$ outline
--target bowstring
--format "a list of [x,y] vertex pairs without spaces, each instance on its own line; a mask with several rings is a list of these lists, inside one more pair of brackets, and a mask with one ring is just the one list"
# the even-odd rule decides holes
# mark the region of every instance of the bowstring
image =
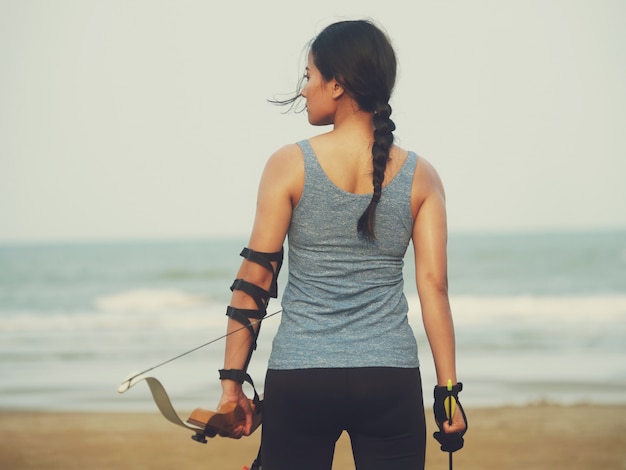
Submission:
[[130,383],[134,379],[144,374],[176,360],[223,339],[233,334],[250,327],[259,324],[263,321],[282,312],[282,309],[265,316],[265,317],[251,321],[247,324],[235,329],[209,341],[180,354],[155,365],[141,372],[139,372],[125,380],[124,383]]

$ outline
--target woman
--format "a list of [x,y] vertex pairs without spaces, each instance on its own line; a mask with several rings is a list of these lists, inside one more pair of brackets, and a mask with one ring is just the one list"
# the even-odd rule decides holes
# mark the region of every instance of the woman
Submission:
[[[280,149],[269,158],[261,179],[254,227],[234,286],[229,314],[229,331],[239,330],[227,338],[220,405],[238,403],[246,412],[246,424],[235,428],[232,438],[250,434],[253,414],[241,386],[258,331],[258,322],[275,290],[285,236],[289,237],[289,278],[283,297],[282,321],[274,341],[264,390],[262,444],[263,470],[331,468],[335,442],[344,430],[350,434],[356,466],[360,469],[423,469],[426,437],[422,389],[415,337],[407,321],[408,306],[403,291],[402,264],[409,241],[414,243],[416,280],[424,324],[437,369],[436,408],[443,409],[441,394],[450,380],[457,395],[454,332],[447,291],[446,220],[444,191],[437,173],[426,160],[393,144],[394,125],[389,104],[396,77],[396,60],[392,46],[384,33],[369,21],[343,21],[328,26],[311,43],[304,83],[291,103],[303,97],[311,125],[332,125],[332,131]],[[448,435],[460,439],[466,427],[464,414],[457,407],[450,424],[437,413],[442,444]],[[253,327],[239,329],[252,321]]]

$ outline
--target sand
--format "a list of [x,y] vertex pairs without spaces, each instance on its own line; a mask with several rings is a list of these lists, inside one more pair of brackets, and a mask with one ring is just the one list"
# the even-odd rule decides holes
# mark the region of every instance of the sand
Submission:
[[[238,440],[215,438],[202,445],[190,439],[191,433],[164,420],[158,413],[125,414],[117,413],[69,413],[0,411],[0,469],[194,469],[240,470],[251,463],[256,455],[260,433]],[[454,468],[459,470],[482,469],[533,470],[626,469],[626,406],[616,406],[535,404],[526,406],[477,409],[466,409],[470,423],[465,447],[454,454]],[[345,433],[338,442],[333,470],[355,469]],[[435,440],[429,437],[426,469],[448,469],[448,455],[440,451]],[[294,462],[294,470],[298,468],[298,463]]]

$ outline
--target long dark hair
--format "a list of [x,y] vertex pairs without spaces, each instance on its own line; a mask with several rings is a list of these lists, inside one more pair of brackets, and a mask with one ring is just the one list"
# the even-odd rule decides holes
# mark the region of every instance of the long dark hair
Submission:
[[[334,79],[341,84],[347,94],[352,97],[363,111],[373,113],[374,141],[372,148],[373,174],[373,196],[368,206],[359,219],[357,225],[357,232],[368,238],[374,239],[374,224],[376,207],[381,198],[382,187],[390,150],[394,140],[395,123],[389,118],[392,111],[389,102],[395,83],[397,63],[393,48],[386,34],[371,22],[366,20],[340,21],[328,26],[311,42],[310,49],[316,66],[326,82]],[[300,96],[300,92],[294,97],[284,101],[272,101],[277,104],[293,104]]]

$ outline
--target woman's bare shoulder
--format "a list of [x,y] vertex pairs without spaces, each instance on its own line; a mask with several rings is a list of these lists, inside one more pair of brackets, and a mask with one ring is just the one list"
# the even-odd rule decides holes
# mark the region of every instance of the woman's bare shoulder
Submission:
[[302,152],[297,144],[288,144],[275,151],[268,159],[265,166],[262,179],[262,186],[270,186],[277,190],[282,190],[287,192],[294,203],[298,200],[301,193],[304,182],[304,161]]
[[442,182],[439,174],[431,162],[422,156],[418,156],[417,162],[414,175],[414,186],[416,185],[424,190],[442,190],[443,188]]
[[442,181],[435,167],[424,157],[418,156],[417,162],[414,174],[411,195],[411,202],[414,218],[416,218],[420,209],[426,201],[435,201],[439,204],[445,204],[445,193]]
[[294,165],[301,164],[303,160],[303,156],[302,151],[297,144],[292,143],[283,146],[279,148],[271,154],[267,162],[268,166],[273,166]]

